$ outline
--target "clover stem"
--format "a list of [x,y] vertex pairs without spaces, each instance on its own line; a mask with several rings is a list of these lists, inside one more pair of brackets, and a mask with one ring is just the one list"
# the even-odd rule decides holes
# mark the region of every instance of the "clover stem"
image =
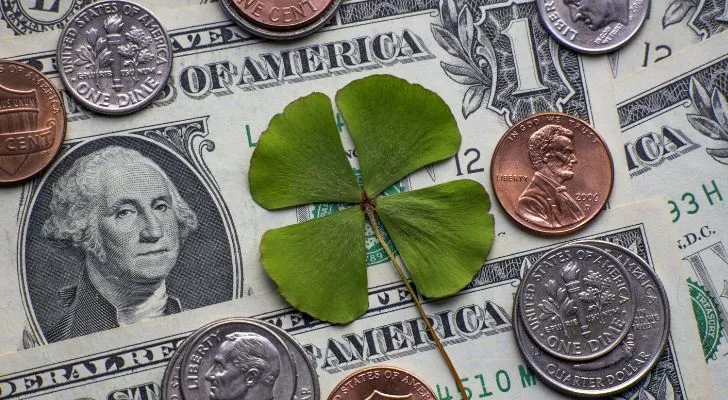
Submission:
[[430,335],[433,339],[450,372],[463,399],[468,399],[465,389],[459,376],[449,356],[445,350],[437,334],[429,320],[417,295],[412,287],[393,253],[383,238],[377,224],[376,217],[376,212],[374,208],[373,200],[368,200],[363,196],[362,206],[368,218],[373,231],[400,276],[415,304],[425,324]]

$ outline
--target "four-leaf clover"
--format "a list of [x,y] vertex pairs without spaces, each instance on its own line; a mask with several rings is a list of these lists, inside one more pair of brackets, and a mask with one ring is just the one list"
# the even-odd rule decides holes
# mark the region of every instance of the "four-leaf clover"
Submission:
[[454,294],[468,284],[483,264],[490,250],[494,234],[493,216],[489,214],[490,203],[488,195],[480,184],[471,180],[457,180],[422,189],[378,197],[385,189],[422,167],[452,157],[459,148],[461,138],[456,122],[449,108],[437,94],[420,86],[389,75],[377,75],[354,81],[337,92],[336,103],[347,125],[358,153],[363,185],[359,185],[345,154],[335,120],[331,99],[318,92],[295,100],[286,107],[283,113],[274,116],[260,138],[251,160],[249,179],[252,198],[265,209],[279,209],[319,202],[355,204],[331,215],[267,231],[261,240],[261,262],[266,271],[278,286],[280,293],[296,308],[322,320],[338,323],[351,322],[368,309],[365,252],[365,218],[374,223],[379,218],[397,249],[419,292],[426,297],[438,298]]

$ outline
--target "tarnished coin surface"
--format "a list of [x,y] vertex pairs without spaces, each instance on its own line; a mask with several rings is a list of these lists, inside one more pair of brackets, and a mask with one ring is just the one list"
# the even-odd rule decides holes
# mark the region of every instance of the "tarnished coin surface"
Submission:
[[296,366],[286,344],[282,340],[281,335],[253,320],[245,318],[230,318],[208,325],[195,340],[190,342],[189,348],[183,358],[180,374],[180,383],[182,395],[185,400],[228,398],[292,399],[298,392],[298,376]]
[[306,36],[323,27],[333,16],[342,0],[273,0],[264,2],[259,0],[219,0],[220,4],[231,19],[244,29],[253,34],[265,38],[281,40],[294,39]]
[[133,2],[123,1],[101,1],[92,4],[79,11],[64,28],[58,43],[57,56],[61,78],[73,97],[86,108],[100,113],[111,114],[125,114],[141,109],[150,103],[165,86],[171,71],[172,51],[169,37],[161,22],[147,10]]
[[430,387],[418,377],[406,370],[391,366],[381,366],[361,369],[344,378],[330,394],[328,400],[406,399],[411,400],[427,400],[438,399]]
[[11,61],[0,60],[0,183],[18,182],[34,175],[49,165],[59,150],[64,139],[66,128],[66,112],[59,93],[50,81],[41,73],[27,65]]
[[570,395],[597,397],[613,395],[635,384],[645,377],[660,358],[667,341],[670,317],[667,296],[658,278],[649,266],[641,259],[628,250],[616,245],[604,242],[589,241],[585,242],[601,248],[615,256],[628,273],[628,277],[635,291],[638,306],[628,334],[618,346],[600,358],[584,362],[564,360],[543,352],[540,346],[536,345],[525,331],[517,302],[514,308],[514,329],[520,349],[530,366],[547,384]]
[[649,9],[649,0],[537,0],[538,7],[542,20],[553,37],[568,47],[580,52],[594,54],[610,52],[626,44],[636,33],[644,23]]
[[499,141],[491,161],[491,180],[497,199],[509,216],[522,226],[539,233],[552,235],[572,232],[583,227],[599,213],[606,203],[610,194],[614,179],[612,158],[606,144],[598,133],[587,123],[563,113],[539,113],[516,123]]
[[522,280],[516,298],[520,310],[525,329],[534,342],[548,353],[565,360],[584,361],[600,357],[612,350],[627,334],[635,313],[636,304],[634,290],[629,282],[626,272],[614,257],[595,247],[579,243],[571,243],[557,248],[547,253],[534,263]]

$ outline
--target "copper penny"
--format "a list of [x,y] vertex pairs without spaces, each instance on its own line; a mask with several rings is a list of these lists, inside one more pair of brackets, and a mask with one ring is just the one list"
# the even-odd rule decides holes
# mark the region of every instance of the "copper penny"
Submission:
[[327,400],[375,400],[396,399],[419,400],[432,400],[438,398],[430,388],[419,378],[406,370],[390,366],[363,368],[344,378],[329,396]]
[[28,65],[12,61],[0,60],[0,182],[5,183],[17,182],[31,177],[49,165],[59,150],[64,138],[66,127],[66,113],[59,93],[53,85],[44,75]]
[[567,114],[557,113],[539,113],[521,121],[508,130],[496,146],[491,165],[491,178],[495,193],[501,205],[513,219],[526,228],[544,234],[564,234],[580,229],[597,215],[609,198],[614,179],[612,158],[608,149],[600,135],[588,124]]
[[245,17],[252,20],[265,27],[272,29],[284,29],[286,30],[303,26],[308,24],[317,19],[320,15],[326,11],[329,6],[335,0],[233,0],[234,5],[242,12]]

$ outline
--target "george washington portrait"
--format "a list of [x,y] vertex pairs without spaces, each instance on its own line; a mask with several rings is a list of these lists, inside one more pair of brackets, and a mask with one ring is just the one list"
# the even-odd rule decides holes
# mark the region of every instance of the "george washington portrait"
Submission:
[[44,192],[31,217],[26,266],[35,314],[47,342],[56,342],[231,299],[233,295],[229,249],[220,217],[205,189],[184,166],[167,153],[139,141],[117,140],[127,142],[133,146],[110,143],[104,146],[89,146],[67,157],[43,188]]

